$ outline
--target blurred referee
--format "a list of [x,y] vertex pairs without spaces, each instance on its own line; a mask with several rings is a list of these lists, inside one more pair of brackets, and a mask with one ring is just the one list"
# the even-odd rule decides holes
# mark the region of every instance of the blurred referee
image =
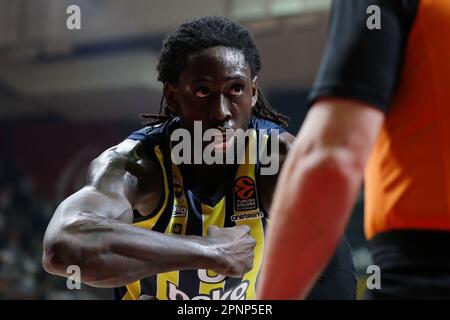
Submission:
[[[328,261],[350,216],[364,176],[365,188],[365,232],[370,245],[374,263],[380,267],[381,288],[366,291],[369,298],[378,299],[412,298],[419,299],[450,298],[450,148],[450,0],[334,0],[328,39],[319,73],[309,99],[310,110],[282,172],[272,207],[272,217],[267,250],[260,286],[260,299],[303,298]],[[380,28],[371,28],[370,24],[372,4],[379,8]]]

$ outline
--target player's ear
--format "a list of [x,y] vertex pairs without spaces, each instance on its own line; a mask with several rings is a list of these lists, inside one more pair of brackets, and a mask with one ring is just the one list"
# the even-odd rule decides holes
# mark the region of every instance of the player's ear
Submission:
[[258,91],[257,80],[257,76],[255,76],[252,81],[252,106],[253,108],[256,104],[258,99]]
[[175,86],[169,83],[165,83],[163,91],[164,97],[166,101],[168,109],[172,112],[178,114],[179,105],[177,101],[177,90]]

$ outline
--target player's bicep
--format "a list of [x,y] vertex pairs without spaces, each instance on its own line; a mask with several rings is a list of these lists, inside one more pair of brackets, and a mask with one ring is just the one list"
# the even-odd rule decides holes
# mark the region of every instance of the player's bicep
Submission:
[[60,223],[68,225],[76,221],[95,216],[110,219],[127,223],[132,223],[133,216],[132,211],[132,207],[128,199],[119,193],[112,194],[103,192],[91,186],[86,186],[81,189],[64,200],[58,207],[52,220],[60,221]]

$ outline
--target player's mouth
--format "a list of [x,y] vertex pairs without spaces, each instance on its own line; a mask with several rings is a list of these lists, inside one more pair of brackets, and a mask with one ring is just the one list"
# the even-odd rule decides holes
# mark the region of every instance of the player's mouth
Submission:
[[231,133],[232,128],[228,129],[228,132],[222,131],[222,134],[218,135],[214,135],[214,140],[213,142],[214,146],[214,150],[217,152],[225,153],[227,151],[233,146],[234,139],[234,135],[232,131]]
[[214,136],[213,146],[215,151],[218,152],[225,152],[231,148],[233,140],[233,135],[230,135],[228,136],[224,134],[222,135],[220,135]]

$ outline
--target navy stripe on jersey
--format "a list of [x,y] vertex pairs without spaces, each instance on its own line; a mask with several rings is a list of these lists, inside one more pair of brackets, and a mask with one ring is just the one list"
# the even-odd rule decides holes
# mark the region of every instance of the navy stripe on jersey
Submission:
[[[226,206],[224,227],[232,227],[237,226],[235,222],[231,220],[231,215],[235,214],[234,213],[233,193],[234,193],[233,187],[229,188],[226,197],[226,202],[225,206]],[[225,292],[237,286],[241,283],[242,279],[243,278],[233,278],[227,277],[226,280],[224,287]]]
[[154,297],[156,297],[156,280],[157,276],[155,275],[153,275],[140,281],[141,289],[141,295],[148,295]]
[[118,288],[114,288],[114,299],[117,300],[122,300],[127,291],[126,287],[120,287]]
[[[202,235],[203,231],[201,202],[196,199],[190,190],[185,190],[185,195],[188,199],[188,216],[186,228],[186,235]],[[198,270],[180,270],[179,273],[179,278],[178,287],[182,289],[190,298],[194,297],[198,295],[200,286],[200,280],[198,276]]]

